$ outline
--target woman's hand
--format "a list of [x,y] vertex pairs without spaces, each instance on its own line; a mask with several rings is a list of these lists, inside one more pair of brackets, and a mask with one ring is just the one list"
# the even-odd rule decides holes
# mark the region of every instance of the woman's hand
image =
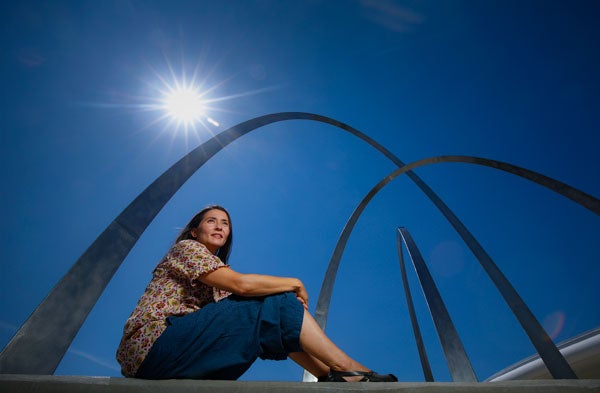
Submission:
[[308,310],[308,294],[303,284],[300,280],[298,280],[299,284],[299,286],[295,289],[295,293],[297,298],[306,310]]

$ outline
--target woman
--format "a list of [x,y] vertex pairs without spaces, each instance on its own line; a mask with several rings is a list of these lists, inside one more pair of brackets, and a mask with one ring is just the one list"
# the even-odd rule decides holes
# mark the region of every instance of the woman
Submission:
[[174,245],[154,270],[152,279],[124,327],[124,333],[117,352],[124,376],[151,379],[221,379],[234,380],[240,377],[257,358],[280,360],[289,357],[322,381],[342,382],[366,381],[389,382],[397,381],[396,376],[377,374],[349,357],[331,342],[308,312],[308,294],[300,279],[252,274],[241,274],[231,269],[227,262],[233,238],[231,220],[228,212],[221,206],[209,206],[195,215],[177,238]]

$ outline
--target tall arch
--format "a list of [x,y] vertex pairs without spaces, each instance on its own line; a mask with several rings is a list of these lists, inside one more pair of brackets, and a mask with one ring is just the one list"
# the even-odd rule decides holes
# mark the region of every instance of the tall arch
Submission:
[[336,126],[364,140],[399,166],[404,164],[385,148],[363,133],[337,120],[317,114],[298,112],[282,112],[257,117],[234,126],[213,137],[187,154],[162,174],[130,203],[95,240],[54,287],[19,329],[0,354],[0,373],[31,374],[53,374],[73,339],[110,280],[148,225],[179,188],[207,161],[226,146],[247,133],[268,124],[289,120],[312,120]]
[[[358,219],[372,198],[386,185],[397,177],[418,167],[438,163],[460,162],[485,166],[504,171],[519,176],[543,186],[570,199],[600,216],[600,200],[584,192],[559,181],[528,169],[503,162],[485,158],[468,156],[439,156],[420,160],[401,167],[392,172],[371,189],[355,209],[346,223],[333,252],[324,277],[315,312],[315,318],[321,327],[325,329],[335,279],[341,258],[350,235]],[[577,378],[566,361],[530,310],[517,292],[484,249],[466,229],[462,224],[449,220],[483,267],[517,318],[552,375],[556,379]]]
[[[197,169],[227,145],[251,131],[268,124],[288,120],[311,120],[333,125],[358,137],[374,147],[399,167],[405,166],[403,162],[380,144],[358,130],[334,119],[320,115],[301,112],[282,112],[261,116],[241,123],[222,132],[191,151],[161,175],[118,215],[88,248],[61,279],[20,328],[0,354],[0,373],[41,374],[52,374],[58,365],[84,321],[113,275],[146,228],[166,203]],[[413,172],[406,173],[462,235],[471,238],[473,242],[478,243],[456,216],[434,192]]]

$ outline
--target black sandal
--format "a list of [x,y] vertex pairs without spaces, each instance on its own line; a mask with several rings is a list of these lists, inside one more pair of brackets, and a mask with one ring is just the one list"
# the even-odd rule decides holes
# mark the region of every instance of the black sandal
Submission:
[[396,382],[399,380],[392,374],[378,374],[373,371],[366,372],[362,371],[337,371],[331,370],[327,376],[323,376],[318,378],[318,382],[349,382],[343,377],[362,376],[364,377],[357,382]]

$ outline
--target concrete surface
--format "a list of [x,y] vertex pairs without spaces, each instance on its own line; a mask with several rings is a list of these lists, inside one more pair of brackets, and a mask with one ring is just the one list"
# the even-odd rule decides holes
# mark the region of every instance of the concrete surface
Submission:
[[206,392],[217,393],[284,392],[288,393],[299,392],[327,392],[362,391],[373,392],[456,393],[462,392],[485,393],[580,393],[600,392],[600,379],[590,380],[543,380],[467,383],[442,382],[438,383],[412,382],[384,383],[323,383],[277,382],[219,381],[173,380],[153,381],[134,379],[106,377],[57,376],[25,375],[5,374],[0,376],[0,393],[73,393],[77,392],[96,393],[201,393]]

